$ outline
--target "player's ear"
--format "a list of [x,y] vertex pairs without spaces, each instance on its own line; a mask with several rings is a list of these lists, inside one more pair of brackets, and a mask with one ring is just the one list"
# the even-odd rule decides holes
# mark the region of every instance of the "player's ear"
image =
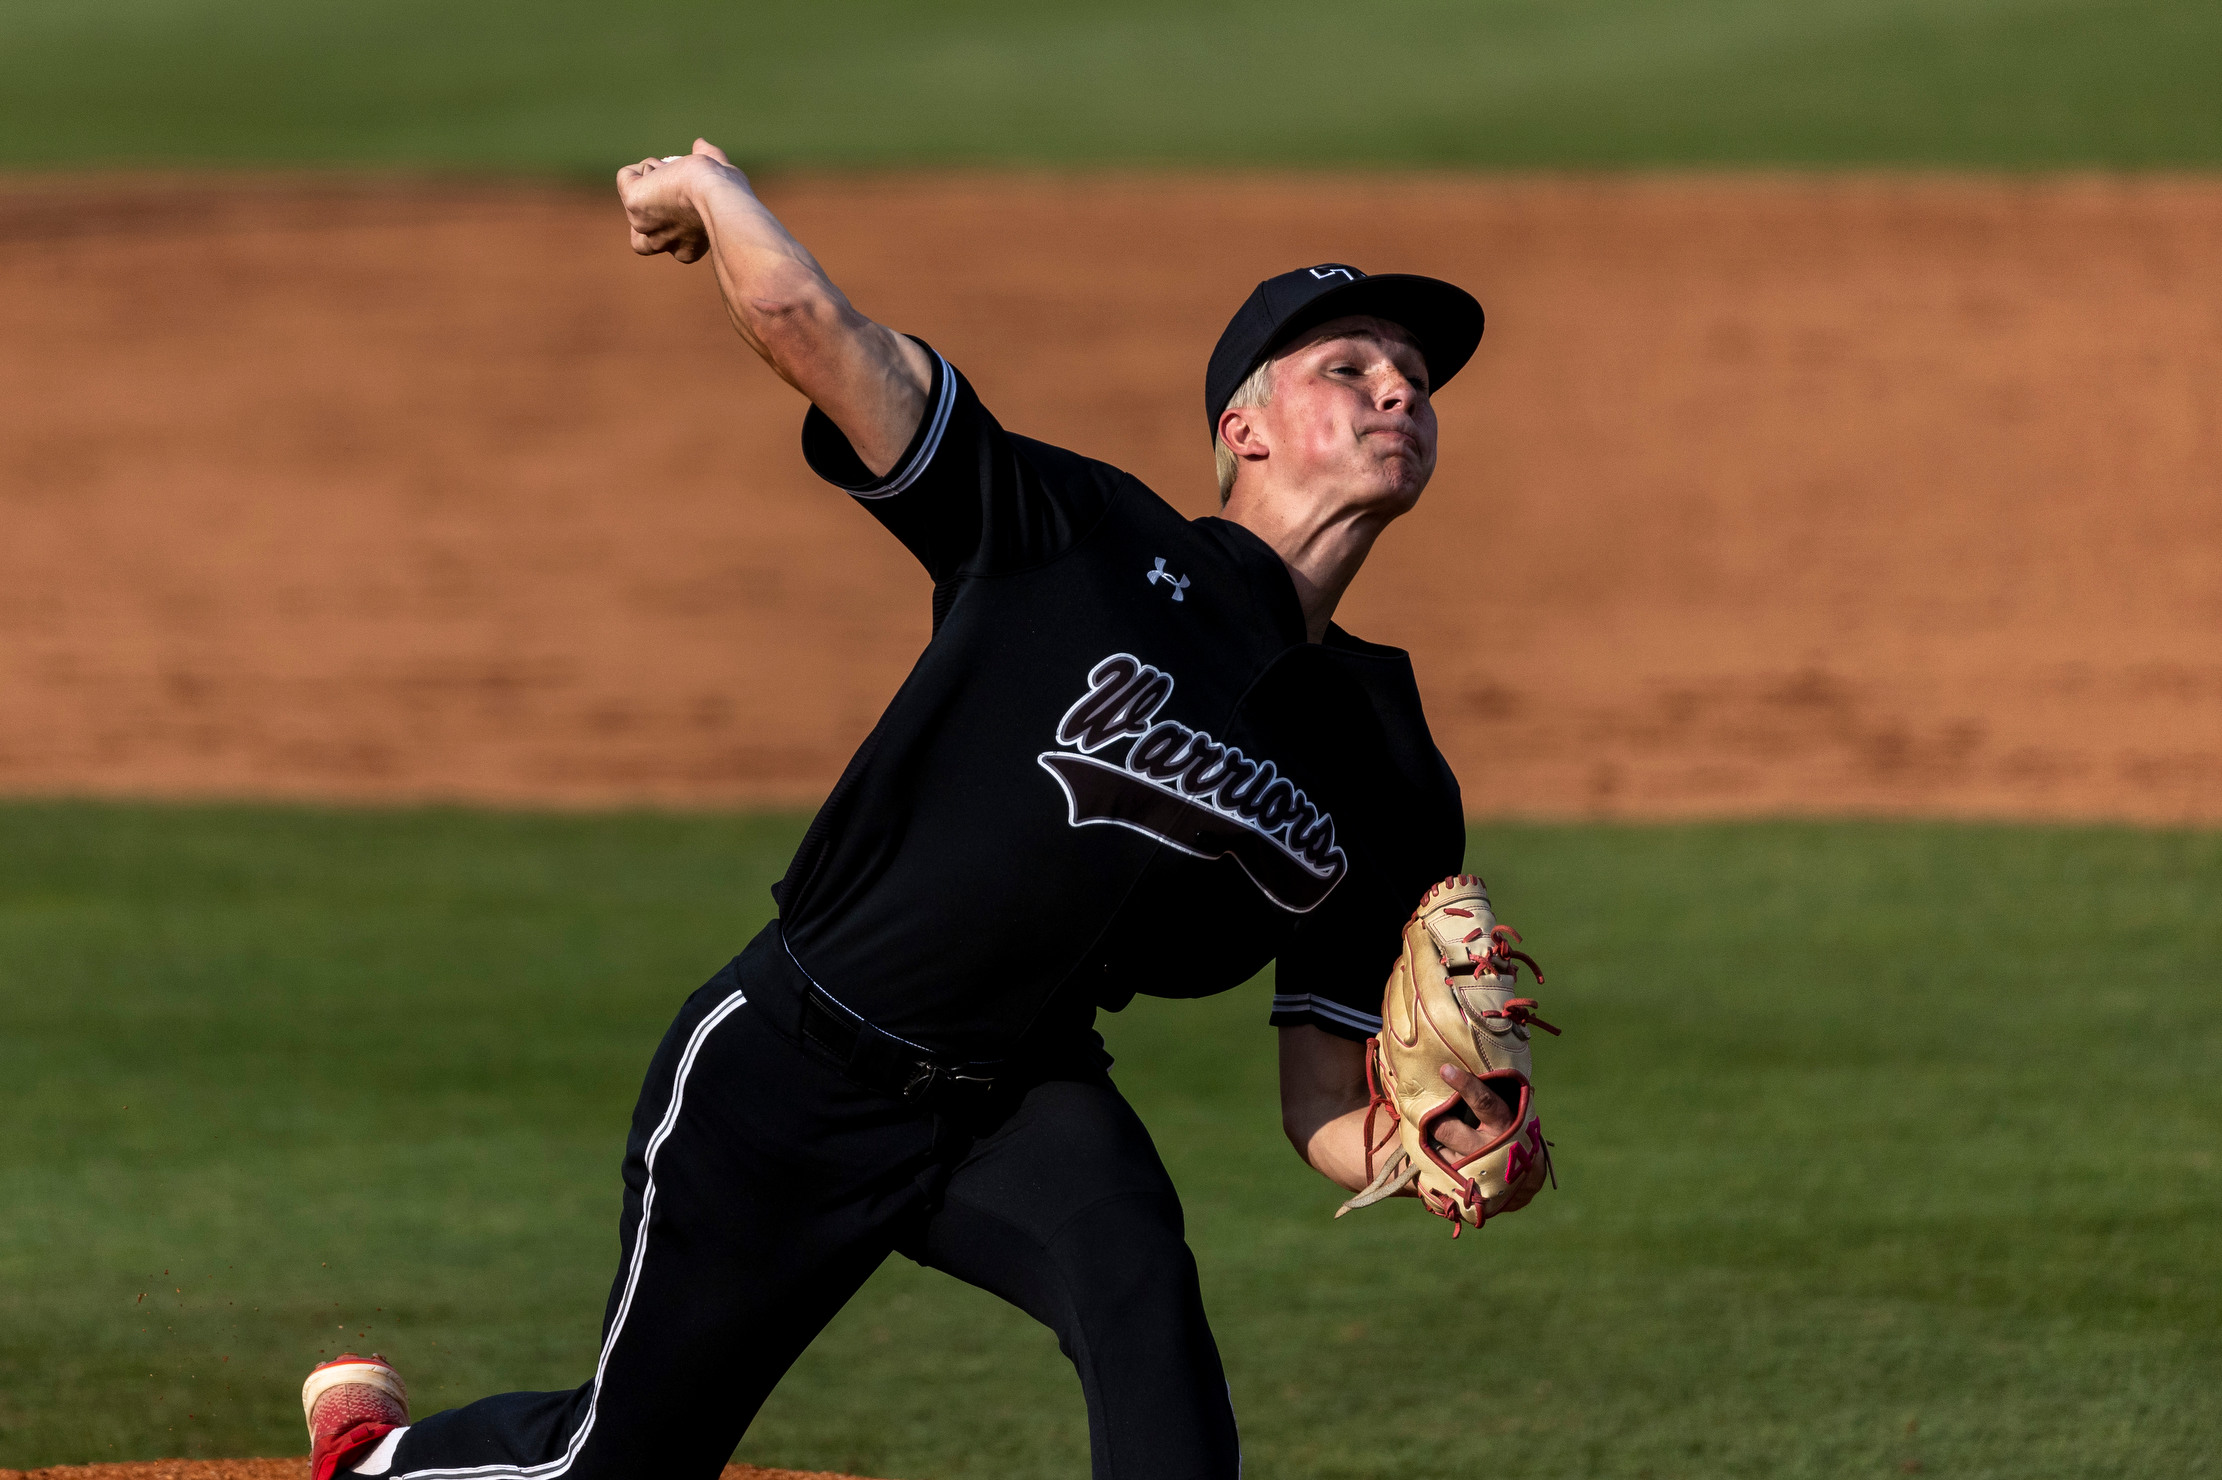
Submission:
[[1236,457],[1246,459],[1260,459],[1269,454],[1262,427],[1254,421],[1251,408],[1231,408],[1221,413],[1219,424],[1219,435]]

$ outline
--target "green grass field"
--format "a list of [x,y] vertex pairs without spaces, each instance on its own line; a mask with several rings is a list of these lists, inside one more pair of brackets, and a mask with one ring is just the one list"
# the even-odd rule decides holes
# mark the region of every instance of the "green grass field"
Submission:
[[[2222,835],[2091,829],[1862,824],[1476,828],[1473,857],[1552,973],[1544,1001],[1569,1032],[1538,1055],[1564,1183],[1527,1213],[1459,1242],[1406,1203],[1331,1222],[1335,1197],[1279,1140],[1262,982],[1208,1003],[1147,1002],[1105,1023],[1120,1069],[1182,1186],[1255,1477],[1874,1476],[2194,1476],[2222,1465]],[[615,1247],[616,1167],[633,1090],[671,1011],[764,917],[796,820],[16,804],[0,808],[0,1465],[299,1451],[297,1380],[321,1351],[372,1344],[400,1358],[424,1412],[495,1389],[571,1385],[588,1371]],[[807,1355],[743,1446],[742,1458],[918,1479],[1079,1475],[1086,1453],[1076,1383],[1048,1337],[987,1297],[896,1260]],[[1427,1371],[1410,1354],[1425,1341],[1461,1360]]]
[[972,163],[1623,167],[1694,164],[2195,167],[2221,163],[2222,8],[2207,0],[1423,0],[1373,13],[1328,0],[1126,0],[1065,8],[1005,0],[828,0],[790,7],[675,0],[649,8],[580,0],[10,0],[0,18],[0,167],[106,164],[363,164],[593,174],[708,130],[754,164],[826,166]]

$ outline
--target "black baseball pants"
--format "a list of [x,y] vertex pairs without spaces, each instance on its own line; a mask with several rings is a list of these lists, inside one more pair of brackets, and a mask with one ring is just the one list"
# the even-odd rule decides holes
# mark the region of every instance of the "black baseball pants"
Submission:
[[938,1114],[858,1086],[750,1007],[750,977],[782,966],[774,927],[689,999],[653,1059],[633,1122],[624,1167],[622,1249],[594,1377],[573,1391],[495,1396],[420,1421],[357,1468],[401,1480],[714,1480],[768,1394],[793,1361],[892,1250],[999,1295],[1051,1327],[1077,1369],[1087,1404],[1095,1480],[1229,1480],[1240,1472],[1234,1419],[1173,1188],[1144,1126],[1092,1060],[1020,1078],[985,1111]]

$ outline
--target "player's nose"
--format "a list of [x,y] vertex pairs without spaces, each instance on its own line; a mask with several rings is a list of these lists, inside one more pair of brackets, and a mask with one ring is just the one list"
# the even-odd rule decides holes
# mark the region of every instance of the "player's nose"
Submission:
[[1378,410],[1411,413],[1426,401],[1426,392],[1399,371],[1392,370],[1384,374],[1377,386],[1375,399]]

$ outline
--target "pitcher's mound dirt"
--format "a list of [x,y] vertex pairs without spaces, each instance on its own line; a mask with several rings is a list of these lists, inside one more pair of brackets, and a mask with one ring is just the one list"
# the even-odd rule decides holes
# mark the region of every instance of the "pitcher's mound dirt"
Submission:
[[[309,1470],[305,1459],[213,1460],[170,1460],[54,1467],[23,1471],[0,1469],[0,1480],[305,1480]],[[737,1465],[727,1467],[721,1480],[854,1480],[824,1472],[805,1472]]]
[[[1125,465],[1192,514],[1214,505],[1199,389],[1205,356],[1227,314],[1259,276],[1322,259],[1437,273],[1473,287],[1491,315],[1481,355],[1442,397],[1442,470],[1419,511],[1388,534],[1344,607],[1345,626],[1413,651],[1434,727],[1477,812],[1619,815],[1847,809],[2222,821],[2222,182],[992,178],[768,182],[765,192],[864,310],[934,342],[1010,426]],[[256,183],[0,189],[0,791],[735,804],[822,796],[927,636],[926,579],[864,513],[807,474],[795,445],[801,405],[730,334],[706,268],[633,258],[607,192]]]

